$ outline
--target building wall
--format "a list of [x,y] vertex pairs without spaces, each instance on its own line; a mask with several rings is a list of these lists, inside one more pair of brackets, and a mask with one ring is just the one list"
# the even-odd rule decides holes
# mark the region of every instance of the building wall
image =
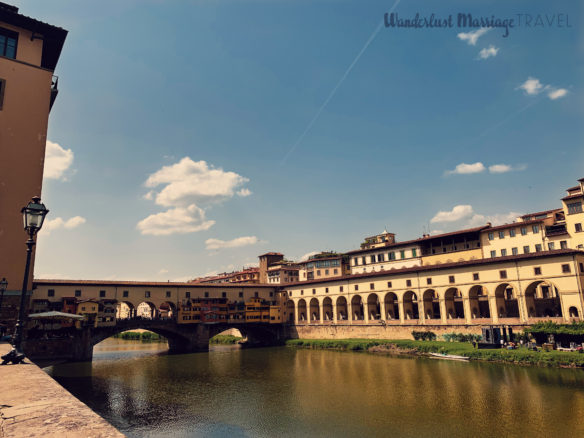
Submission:
[[[351,274],[358,274],[383,270],[398,269],[419,266],[422,264],[421,257],[422,252],[419,246],[415,246],[399,247],[381,248],[361,253],[351,254],[350,263]],[[402,259],[402,251],[404,256]]]
[[576,232],[576,224],[580,224],[583,230],[584,230],[584,206],[583,208],[583,212],[574,214],[569,214],[567,205],[569,204],[578,203],[583,204],[583,197],[578,198],[566,201],[563,201],[564,211],[565,211],[566,225],[567,230],[570,235],[570,248],[584,248],[584,231],[580,231],[581,232]]
[[431,255],[426,255],[422,257],[421,261],[422,261],[421,265],[425,266],[432,265],[449,263],[465,261],[475,260],[483,258],[481,249],[472,249],[468,250],[454,251],[446,253]]
[[[8,284],[4,305],[16,307],[24,276],[27,237],[23,229],[22,217],[20,211],[35,195],[41,195],[46,138],[50,105],[52,71],[40,67],[43,48],[43,39],[31,40],[32,32],[0,21],[0,26],[18,33],[16,60],[0,56],[0,78],[5,81],[3,104],[0,113],[0,198],[2,207],[0,213],[0,277],[6,277]],[[34,270],[34,252],[33,254],[30,279]],[[28,290],[32,286],[29,281]]]
[[[529,246],[529,252],[536,252],[536,245],[540,245],[542,250],[547,250],[544,240],[544,228],[543,223],[535,224],[523,224],[519,222],[516,227],[512,227],[503,229],[486,230],[481,233],[481,241],[484,258],[492,258],[491,252],[495,251],[495,257],[502,257],[501,251],[506,250],[506,256],[512,255],[513,248],[517,248],[518,254],[525,254],[524,247]],[[515,236],[510,237],[510,230],[515,230]],[[525,229],[526,234],[522,235],[522,229]],[[500,232],[504,234],[503,239],[499,235]],[[535,226],[537,231],[533,230]],[[488,237],[492,236],[492,240]]]

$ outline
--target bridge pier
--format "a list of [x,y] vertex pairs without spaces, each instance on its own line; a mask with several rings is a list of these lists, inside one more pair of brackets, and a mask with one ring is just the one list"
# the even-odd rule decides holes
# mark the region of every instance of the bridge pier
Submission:
[[188,330],[181,330],[181,336],[167,336],[167,339],[169,347],[169,353],[174,354],[182,354],[205,351],[209,350],[209,328],[199,323],[194,330],[190,326]]

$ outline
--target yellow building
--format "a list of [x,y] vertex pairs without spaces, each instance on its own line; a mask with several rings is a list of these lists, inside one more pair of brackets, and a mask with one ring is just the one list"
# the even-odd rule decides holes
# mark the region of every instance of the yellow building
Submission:
[[98,327],[98,321],[97,317],[99,310],[99,304],[97,300],[93,300],[82,300],[78,301],[77,308],[77,314],[85,317],[84,321],[77,323],[77,326],[85,325],[94,327]]
[[[21,210],[34,196],[41,195],[46,140],[49,113],[57,94],[57,78],[53,75],[67,34],[65,30],[20,14],[17,8],[0,2],[0,203],[0,278],[5,277],[9,283],[3,304],[8,309],[17,303],[24,275],[27,234],[23,230]],[[34,272],[34,258],[30,272]],[[26,178],[22,176],[26,169]]]

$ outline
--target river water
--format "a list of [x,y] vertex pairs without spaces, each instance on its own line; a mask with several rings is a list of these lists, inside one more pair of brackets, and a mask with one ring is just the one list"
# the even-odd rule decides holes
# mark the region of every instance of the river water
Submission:
[[184,355],[166,355],[166,344],[108,339],[95,347],[93,362],[58,365],[45,369],[62,385],[128,436],[133,437],[449,437],[584,437],[584,370],[548,369],[495,364],[454,362],[421,358],[399,358],[362,353],[294,349],[285,347],[241,350],[237,347],[213,346],[210,352]]

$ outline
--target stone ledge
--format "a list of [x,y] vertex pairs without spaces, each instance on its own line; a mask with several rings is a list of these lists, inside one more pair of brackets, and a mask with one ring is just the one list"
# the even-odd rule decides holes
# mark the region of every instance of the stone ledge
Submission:
[[[0,399],[0,438],[51,437],[117,438],[125,436],[105,420],[72,395],[38,367],[27,360],[27,365],[10,365],[0,366],[0,380],[1,384]],[[0,344],[0,355],[6,354],[12,348],[7,344]]]

